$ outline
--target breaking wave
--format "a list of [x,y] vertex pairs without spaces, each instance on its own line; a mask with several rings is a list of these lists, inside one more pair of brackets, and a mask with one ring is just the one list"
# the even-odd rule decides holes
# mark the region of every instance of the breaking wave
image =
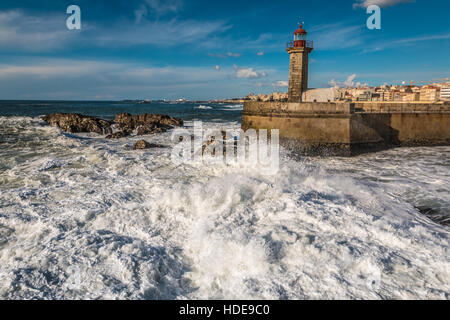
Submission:
[[209,110],[214,109],[210,106],[201,105],[195,108],[198,109],[205,110]]
[[[170,133],[145,137],[147,141],[169,146],[164,149],[133,151],[131,147],[137,138],[115,141],[87,135],[65,135],[36,118],[20,117],[0,117],[0,295],[4,299],[186,299],[373,299],[448,299],[450,290],[449,229],[423,215],[417,207],[425,204],[444,213],[449,208],[450,148],[398,149],[351,159],[303,159],[294,161],[283,149],[280,172],[275,176],[262,176],[257,167],[216,165],[212,166],[188,165],[174,166],[170,160]],[[240,124],[232,122],[223,126],[238,128]]]
[[242,111],[243,109],[243,105],[241,104],[237,104],[233,105],[227,105],[221,106],[226,109],[221,109],[224,111],[231,111],[229,110],[236,111]]

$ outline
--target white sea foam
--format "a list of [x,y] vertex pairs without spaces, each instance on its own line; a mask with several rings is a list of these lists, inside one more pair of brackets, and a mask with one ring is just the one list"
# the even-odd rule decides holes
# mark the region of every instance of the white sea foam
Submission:
[[234,105],[227,105],[221,106],[226,109],[222,109],[222,110],[227,111],[242,111],[243,109],[243,105],[241,104],[238,104]]
[[201,105],[197,107],[196,108],[196,109],[209,110],[214,109],[210,106]]
[[[351,159],[315,159],[291,160],[283,151],[280,173],[275,176],[263,176],[257,167],[183,165],[175,167],[170,160],[170,148],[134,152],[131,147],[137,138],[116,141],[98,138],[77,139],[43,125],[39,119],[0,117],[0,286],[0,298],[132,299],[235,298],[243,299],[388,298],[448,299],[450,290],[449,229],[422,216],[415,207],[417,198],[426,199],[430,192],[441,198],[442,206],[448,206],[449,148],[400,149]],[[148,141],[171,146],[170,132],[160,135],[145,137]],[[238,124],[230,123],[223,126],[237,129]]]

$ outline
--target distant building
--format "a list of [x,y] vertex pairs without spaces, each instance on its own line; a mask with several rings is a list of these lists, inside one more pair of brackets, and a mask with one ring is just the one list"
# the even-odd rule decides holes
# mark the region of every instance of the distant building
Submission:
[[372,93],[372,96],[371,101],[382,101],[381,98],[381,97],[380,93]]
[[432,86],[430,85],[428,86],[424,86],[421,88],[420,95],[420,101],[429,101],[427,102],[434,101],[438,101],[440,97],[440,88],[436,86]]
[[339,99],[339,95],[338,90],[337,88],[321,88],[317,89],[310,89],[303,92],[302,97],[302,101],[307,102],[334,102],[334,101]]
[[412,92],[407,94],[402,97],[402,101],[406,102],[410,102],[419,101],[420,99],[420,93],[418,92]]
[[357,100],[358,101],[371,101],[372,95],[370,91],[365,91],[358,93],[356,98]]
[[404,86],[400,88],[399,91],[405,93],[412,93],[413,91],[411,86]]
[[391,98],[390,89],[382,89],[382,91],[380,93],[380,97],[381,101],[391,101]]
[[287,101],[288,97],[288,93],[285,93],[275,92],[271,94],[262,94],[256,95],[252,93],[244,98],[244,100],[259,101],[265,102],[274,101]]
[[440,99],[443,101],[450,101],[450,85],[446,85],[441,87]]
[[276,92],[272,94],[272,97],[274,101],[284,101],[288,99],[288,93],[284,93]]
[[[395,86],[383,85],[376,87],[366,87],[368,86],[340,88],[338,87],[326,88],[322,88],[303,90],[301,100],[305,102],[331,102],[335,101],[348,102],[419,102],[417,101],[427,102],[450,101],[450,83],[433,83],[421,87],[408,85],[404,86]],[[288,93],[275,92],[270,94],[262,94],[256,95],[252,93],[245,98],[245,100],[261,101],[265,102],[274,101],[288,101]]]
[[400,101],[402,100],[402,96],[399,90],[395,89],[393,90],[391,90],[390,95],[390,99],[387,101]]

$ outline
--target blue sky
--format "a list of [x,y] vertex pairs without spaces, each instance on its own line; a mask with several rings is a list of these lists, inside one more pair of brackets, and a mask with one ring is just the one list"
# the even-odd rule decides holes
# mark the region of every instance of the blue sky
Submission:
[[[310,57],[310,87],[330,87],[330,82],[351,84],[366,83],[372,85],[427,80],[450,77],[450,0],[407,0],[259,1],[134,0],[122,1],[90,0],[68,1],[2,0],[0,4],[0,99],[17,99],[98,100],[179,98],[198,99],[240,97],[251,93],[268,93],[274,91],[286,91],[289,68],[289,57],[285,50],[286,41],[291,40],[299,21],[304,21],[309,39],[315,41],[315,48]],[[381,5],[382,30],[369,30],[366,26],[367,15],[365,7],[370,4]],[[81,7],[82,30],[68,30],[66,26],[66,8],[73,3]]]

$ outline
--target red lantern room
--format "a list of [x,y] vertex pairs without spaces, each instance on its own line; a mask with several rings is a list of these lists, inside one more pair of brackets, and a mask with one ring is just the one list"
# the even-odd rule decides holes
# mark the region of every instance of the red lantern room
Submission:
[[299,29],[297,29],[294,33],[294,47],[305,47],[306,43],[306,39],[307,33],[302,27],[302,24],[300,24]]
[[290,48],[313,48],[313,44],[312,41],[307,41],[307,34],[306,30],[303,29],[303,25],[301,23],[299,27],[294,33],[294,40],[289,42],[287,47]]

